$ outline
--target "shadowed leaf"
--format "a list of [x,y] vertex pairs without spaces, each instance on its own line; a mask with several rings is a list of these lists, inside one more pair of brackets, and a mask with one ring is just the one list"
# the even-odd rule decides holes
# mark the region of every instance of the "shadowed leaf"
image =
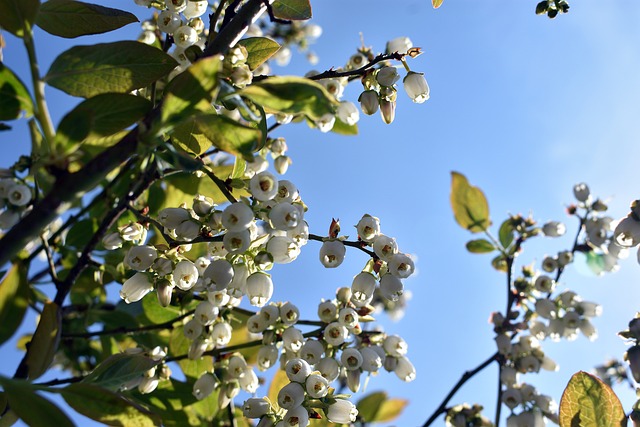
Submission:
[[33,113],[33,106],[31,98],[27,89],[21,81],[10,69],[0,62],[0,120],[13,120],[19,118],[22,112],[25,112],[26,117],[30,117]]
[[29,292],[29,286],[27,280],[27,268],[20,264],[14,264],[0,283],[0,324],[3,326],[0,329],[0,345],[8,340],[15,332],[22,322],[28,302]]

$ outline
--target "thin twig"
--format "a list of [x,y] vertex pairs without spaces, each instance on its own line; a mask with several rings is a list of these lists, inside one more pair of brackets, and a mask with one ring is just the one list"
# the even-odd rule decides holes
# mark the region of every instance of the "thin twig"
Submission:
[[[365,248],[366,243],[359,241],[349,241],[345,240],[341,241],[344,245],[356,248],[362,251],[368,255],[373,258],[378,259],[378,256],[372,251]],[[325,238],[321,236],[313,234],[309,234],[309,240],[313,240],[317,241],[324,242]]]

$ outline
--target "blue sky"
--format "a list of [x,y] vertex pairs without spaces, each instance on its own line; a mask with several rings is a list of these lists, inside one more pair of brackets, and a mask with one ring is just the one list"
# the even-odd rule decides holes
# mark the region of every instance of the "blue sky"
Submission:
[[[412,401],[396,426],[421,425],[464,371],[473,367],[495,351],[489,313],[505,307],[504,277],[491,269],[489,256],[467,254],[464,245],[472,236],[456,225],[448,203],[451,170],[461,171],[486,192],[495,224],[499,224],[509,213],[531,213],[542,222],[553,219],[566,221],[569,231],[563,239],[542,239],[522,252],[520,263],[540,262],[545,254],[569,248],[576,223],[563,212],[566,205],[573,202],[571,188],[577,182],[586,181],[596,195],[609,199],[613,218],[626,215],[629,202],[639,196],[635,179],[640,121],[640,26],[640,3],[628,1],[572,1],[570,13],[551,20],[534,14],[535,1],[491,2],[445,0],[440,10],[432,10],[429,0],[392,2],[318,0],[313,2],[315,22],[324,28],[323,36],[311,47],[319,55],[318,71],[343,65],[360,44],[360,33],[375,52],[383,50],[387,39],[408,35],[426,53],[408,63],[414,71],[424,72],[431,88],[431,100],[416,106],[400,91],[395,123],[385,126],[378,116],[362,117],[357,138],[323,134],[300,125],[286,126],[276,136],[286,136],[293,163],[285,177],[296,184],[310,209],[306,217],[312,233],[325,234],[332,217],[340,217],[344,233],[356,236],[353,226],[365,212],[380,217],[383,233],[396,237],[401,250],[417,255],[418,274],[404,283],[413,295],[403,320],[395,323],[382,320],[388,332],[400,334],[409,342],[409,355],[418,370],[417,380],[406,385],[385,372],[370,381],[368,390],[386,389],[391,395]],[[640,308],[637,284],[640,270],[633,253],[618,273],[598,278],[577,272],[573,265],[562,278],[560,285],[604,306],[603,317],[594,320],[601,336],[594,344],[581,337],[570,343],[543,342],[543,350],[560,364],[560,372],[523,377],[542,392],[558,398],[573,372],[590,369],[610,357],[621,358],[626,346],[616,335]],[[324,270],[317,260],[318,243],[309,242],[296,263],[274,268],[275,300],[290,300],[301,305],[303,318],[313,317],[320,298],[330,298],[338,286],[347,286],[367,261],[362,253],[348,252],[346,262],[336,270]],[[493,417],[498,371],[492,366],[462,389],[451,403],[481,403]],[[73,44],[89,44],[108,37],[87,37],[70,41],[53,39],[38,30],[36,38],[44,72],[57,54]],[[28,148],[26,135],[1,132],[0,145],[11,153],[0,158],[0,167],[5,167]],[[27,81],[23,48],[8,34],[3,60]],[[77,102],[51,87],[47,92],[55,122]],[[290,68],[273,67],[276,73],[301,75],[312,68],[297,54]],[[12,375],[18,360],[9,343],[3,347],[2,374]],[[123,0],[102,3],[132,11],[143,20],[148,11]],[[132,25],[109,35],[113,40],[137,37],[138,27]],[[355,102],[361,89],[354,82],[344,97]],[[633,394],[619,387],[627,410],[635,401]],[[31,318],[25,331],[33,329]]]

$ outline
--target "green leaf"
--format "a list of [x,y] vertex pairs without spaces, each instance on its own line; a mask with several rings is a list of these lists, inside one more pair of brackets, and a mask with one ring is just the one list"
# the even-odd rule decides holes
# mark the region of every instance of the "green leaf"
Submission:
[[143,354],[138,353],[134,354],[120,353],[112,355],[103,361],[86,377],[81,381],[85,383],[97,385],[110,390],[116,390],[124,384],[141,376],[147,371],[159,363]]
[[326,90],[323,86],[309,79],[298,77],[272,77],[246,87],[240,93],[263,107],[268,113],[278,112],[288,114],[304,114],[312,120],[316,120],[326,114],[333,113],[337,102]]
[[272,39],[264,37],[250,37],[239,41],[238,44],[243,46],[246,48],[248,55],[246,62],[250,70],[254,70],[267,60],[280,49],[280,45]]
[[177,62],[170,56],[160,50],[136,41],[121,41],[117,42],[73,47],[59,55],[54,61],[44,79],[51,85],[73,96],[88,97],[110,92],[126,93],[138,88],[146,86],[163,77],[177,66]]
[[492,252],[497,249],[491,242],[485,239],[475,239],[467,242],[466,247],[469,252],[474,253],[488,253]]
[[239,155],[250,161],[253,153],[258,148],[263,136],[261,130],[240,123],[226,116],[214,114],[201,114],[193,117],[176,128],[174,131],[172,140],[176,146],[184,150],[200,155],[213,146],[221,150],[235,155]]
[[64,117],[59,124],[55,140],[55,144],[59,147],[58,153],[70,153],[81,143],[85,142],[94,145],[108,141],[106,137],[115,134],[132,125],[145,116],[152,108],[151,102],[142,97],[121,93],[107,93],[98,95],[83,101]]
[[75,427],[73,422],[67,417],[61,409],[48,400],[38,395],[34,387],[26,381],[12,380],[4,377],[0,377],[0,383],[5,391],[9,406],[13,412],[29,426],[38,427],[52,426],[61,427]]
[[60,327],[62,319],[61,311],[58,305],[53,302],[47,302],[44,306],[38,325],[29,345],[26,355],[26,364],[28,368],[28,379],[35,380],[47,371],[53,360],[55,354],[57,350],[61,332]]
[[66,38],[71,38],[88,35],[105,33],[122,27],[130,23],[138,22],[137,17],[129,12],[74,0],[49,0],[41,6],[35,22],[40,27],[50,34]]
[[275,17],[284,20],[306,20],[312,18],[312,12],[309,0],[275,0],[272,5],[272,9]]
[[267,396],[271,402],[274,407],[279,408],[278,402],[277,398],[278,394],[283,387],[290,383],[290,382],[285,371],[281,369],[278,369],[272,379],[267,394]]
[[508,268],[506,259],[505,259],[504,255],[501,254],[493,258],[491,263],[493,268],[501,272],[507,272]]
[[[210,356],[205,356],[196,360],[184,359],[177,361],[185,376],[195,381],[205,372],[210,371],[213,363],[213,358]],[[182,327],[177,327],[172,330],[169,345],[170,354],[175,356],[187,354],[192,341],[184,336],[184,332]]]
[[358,415],[367,423],[375,421],[378,412],[381,407],[382,403],[387,399],[388,395],[384,392],[375,392],[371,393],[359,400],[356,406],[358,410]]
[[28,302],[29,292],[29,286],[27,278],[27,268],[21,264],[14,264],[0,283],[0,324],[3,326],[0,329],[0,345],[8,340],[15,332],[22,322]]
[[597,377],[581,371],[573,375],[564,391],[560,402],[559,415],[559,427],[623,427],[627,425],[627,418],[621,403],[612,389]]
[[26,117],[33,116],[33,104],[29,93],[22,81],[7,67],[0,61],[0,120],[13,120],[19,118],[22,112],[25,112]]
[[25,33],[29,32],[36,18],[40,4],[40,0],[0,0],[0,27],[19,37],[24,37]]
[[434,9],[435,9],[439,8],[442,4],[444,0],[432,0],[432,4]]
[[143,313],[150,322],[150,324],[158,324],[167,322],[178,317],[183,314],[179,308],[175,306],[162,307],[159,303],[156,293],[152,292],[145,296],[142,300]]
[[345,123],[338,119],[337,118],[331,131],[337,134],[349,136],[358,135],[358,128],[357,124],[349,125]]
[[588,267],[594,274],[599,276],[603,274],[606,270],[606,262],[603,254],[599,254],[592,251],[586,252],[586,263]]
[[487,230],[491,223],[489,217],[489,210],[487,201],[482,191],[478,188],[470,185],[466,177],[458,172],[452,172],[452,178],[451,195],[450,199],[455,218],[460,226],[474,233]]
[[65,401],[77,412],[89,418],[107,425],[120,426],[153,427],[161,425],[161,420],[159,416],[128,400],[121,395],[92,384],[76,383],[59,390]]
[[98,220],[95,218],[88,219],[79,221],[70,228],[65,239],[65,245],[68,246],[82,250],[92,237],[94,232],[97,231],[98,225]]
[[0,392],[0,413],[2,416],[0,419],[0,427],[9,427],[14,425],[19,419],[19,418],[11,408],[7,408],[8,400],[5,392]]
[[502,223],[500,227],[498,236],[500,242],[505,249],[509,247],[509,245],[513,242],[514,238],[514,231],[513,224],[511,219],[507,219]]
[[211,102],[216,96],[218,89],[218,74],[221,67],[220,60],[216,57],[210,57],[199,60],[185,71],[172,79],[165,89],[161,118],[162,126],[172,123],[176,123],[189,116],[195,111],[209,111],[211,108]]
[[402,412],[407,405],[408,405],[409,401],[405,399],[393,398],[389,398],[383,402],[376,416],[376,422],[389,422],[397,418]]

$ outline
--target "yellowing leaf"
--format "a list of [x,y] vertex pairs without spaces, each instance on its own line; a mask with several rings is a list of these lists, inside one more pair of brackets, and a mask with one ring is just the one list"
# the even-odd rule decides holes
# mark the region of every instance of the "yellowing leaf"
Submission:
[[26,267],[20,264],[14,264],[0,283],[0,324],[3,326],[0,329],[0,345],[11,337],[22,322],[28,302],[29,289],[27,281],[27,272]]
[[57,350],[60,338],[61,312],[58,305],[53,302],[47,302],[45,305],[35,332],[29,345],[26,356],[26,364],[28,368],[28,379],[33,380],[44,374],[49,367]]
[[572,376],[561,398],[559,413],[559,427],[627,427],[627,418],[621,403],[612,389],[597,377],[581,371]]
[[452,177],[451,194],[450,199],[455,218],[460,226],[474,233],[484,231],[490,226],[489,211],[488,203],[482,191],[478,188],[470,185],[466,177],[458,172],[452,172]]
[[442,5],[443,1],[444,0],[432,0],[432,4],[434,8],[435,9],[439,8]]
[[496,250],[495,246],[492,243],[485,239],[475,239],[467,242],[466,247],[469,252],[474,253],[488,253]]
[[287,376],[285,370],[278,370],[273,377],[268,391],[267,396],[273,405],[278,409],[277,398],[278,394],[283,387],[290,383],[290,381]]

